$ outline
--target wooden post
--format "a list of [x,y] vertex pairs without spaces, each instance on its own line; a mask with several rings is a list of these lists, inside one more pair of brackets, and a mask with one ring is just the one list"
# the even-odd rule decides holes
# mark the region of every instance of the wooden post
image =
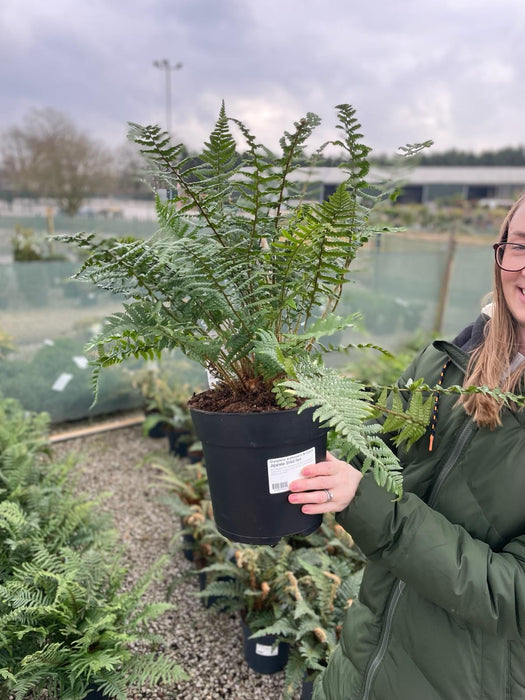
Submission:
[[47,207],[46,209],[47,231],[48,235],[53,236],[55,231],[54,228],[54,211],[52,207]]
[[54,223],[54,211],[52,207],[47,207],[46,210],[47,232],[48,236],[48,242],[49,254],[52,256],[54,253],[54,242],[53,237],[55,232]]
[[435,335],[441,335],[448,296],[452,269],[456,246],[456,241],[455,234],[451,231],[448,241],[448,247],[445,267],[441,281],[438,303],[433,331]]

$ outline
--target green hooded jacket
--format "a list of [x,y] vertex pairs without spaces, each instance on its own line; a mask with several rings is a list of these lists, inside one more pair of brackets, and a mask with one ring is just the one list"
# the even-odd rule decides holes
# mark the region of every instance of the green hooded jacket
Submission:
[[[367,474],[361,482],[353,502],[336,517],[368,558],[359,597],[347,611],[339,645],[314,690],[314,700],[525,700],[525,411],[503,410],[502,426],[494,430],[478,427],[456,403],[457,397],[440,395],[433,451],[426,436],[400,456],[404,469],[404,496],[397,502]],[[443,386],[462,383],[469,354],[451,342],[437,341],[419,355],[402,379],[424,377],[430,385],[436,385],[445,362],[450,360],[444,376]]]

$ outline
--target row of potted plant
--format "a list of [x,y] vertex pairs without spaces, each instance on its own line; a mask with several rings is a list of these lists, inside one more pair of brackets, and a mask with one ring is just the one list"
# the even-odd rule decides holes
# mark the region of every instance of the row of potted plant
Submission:
[[200,591],[196,593],[212,614],[237,612],[244,641],[245,659],[252,669],[261,673],[271,673],[285,669],[285,698],[291,698],[302,684],[313,679],[323,668],[338,639],[345,608],[350,605],[357,592],[364,560],[351,538],[330,515],[325,516],[320,528],[308,536],[292,536],[283,538],[273,547],[233,543],[218,532],[213,516],[205,467],[200,463],[191,463],[164,452],[154,452],[147,459],[165,488],[165,500],[181,520],[182,529],[174,539],[175,549],[181,551],[196,564],[192,574],[199,577]]

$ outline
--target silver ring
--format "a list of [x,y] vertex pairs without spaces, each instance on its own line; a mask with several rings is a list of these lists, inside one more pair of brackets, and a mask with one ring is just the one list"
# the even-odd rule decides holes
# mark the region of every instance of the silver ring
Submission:
[[334,497],[332,492],[328,489],[324,489],[327,499],[326,497],[326,502],[328,502],[332,501]]

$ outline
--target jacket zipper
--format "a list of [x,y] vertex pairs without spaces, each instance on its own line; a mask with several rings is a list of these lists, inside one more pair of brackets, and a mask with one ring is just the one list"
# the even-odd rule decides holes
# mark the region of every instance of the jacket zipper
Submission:
[[[368,667],[365,678],[361,700],[368,700],[372,684],[379,667],[383,660],[386,652],[392,624],[393,618],[399,602],[406,585],[404,581],[398,580],[397,584],[392,594],[388,604],[384,625],[377,650]],[[443,483],[457,462],[474,428],[472,421],[470,419],[463,428],[450,454],[441,471],[435,481],[427,504],[431,507],[435,504],[440,490]]]
[[466,443],[474,429],[474,424],[470,419],[463,428],[457,440],[453,449],[446,462],[434,483],[428,502],[429,507],[433,507],[436,501],[441,487],[443,483],[456,463],[464,448]]
[[375,656],[372,660],[368,668],[362,698],[362,700],[368,700],[369,695],[372,683],[379,667],[383,660],[387,648],[390,632],[393,617],[406,584],[399,579],[390,599],[385,620],[385,624],[383,630],[380,643]]

